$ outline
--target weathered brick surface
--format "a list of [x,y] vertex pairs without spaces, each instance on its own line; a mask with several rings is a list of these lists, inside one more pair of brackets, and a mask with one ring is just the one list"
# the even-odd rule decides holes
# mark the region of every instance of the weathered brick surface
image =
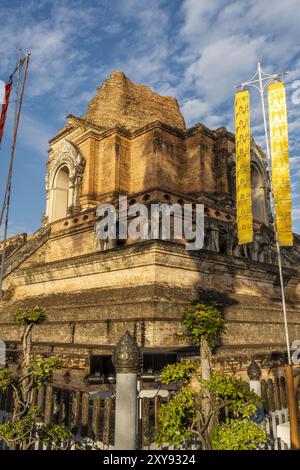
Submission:
[[132,130],[139,128],[156,120],[160,120],[169,125],[180,128],[185,128],[184,120],[179,110],[176,99],[169,97],[164,97],[157,94],[144,85],[135,84],[128,79],[121,70],[111,74],[108,80],[103,83],[95,97],[90,102],[87,113],[83,116],[86,120],[103,128],[111,128],[117,125]]
[[[26,259],[4,281],[4,291],[11,291],[10,298],[0,302],[0,321],[1,339],[17,343],[21,333],[10,321],[11,312],[16,308],[37,305],[45,308],[48,316],[48,324],[36,328],[34,338],[36,350],[63,354],[76,364],[90,354],[108,353],[127,329],[136,335],[138,341],[145,350],[172,350],[191,345],[181,332],[180,317],[191,299],[199,298],[207,303],[217,303],[223,311],[228,324],[228,334],[223,337],[218,354],[220,358],[243,356],[246,362],[253,353],[268,353],[273,350],[284,350],[284,342],[277,267],[207,251],[187,252],[181,244],[154,241],[127,245],[99,253],[99,245],[95,232],[95,209],[100,202],[115,202],[120,193],[127,194],[132,202],[171,201],[199,202],[199,198],[207,198],[206,207],[218,220],[234,220],[233,211],[218,208],[215,200],[230,195],[229,167],[228,161],[234,148],[234,136],[222,128],[213,131],[200,124],[187,130],[176,101],[172,98],[161,97],[145,86],[132,84],[122,73],[116,72],[106,81],[92,100],[83,118],[68,117],[68,123],[50,143],[48,169],[50,173],[57,163],[65,138],[73,143],[85,161],[80,194],[81,211],[51,223],[51,233],[48,240]],[[286,286],[291,340],[299,339],[300,331],[299,309],[300,305],[300,290],[298,270],[286,269]]]
[[[266,351],[271,345],[284,343],[279,289],[273,285],[277,275],[276,267],[264,268],[242,259],[229,259],[225,256],[204,251],[189,253],[176,244],[161,242],[148,242],[139,245],[57,261],[15,271],[10,277],[9,282],[14,285],[14,297],[1,306],[1,335],[4,340],[15,341],[20,335],[20,331],[10,324],[10,313],[17,307],[38,304],[46,309],[50,321],[45,326],[37,327],[34,339],[43,344],[47,343],[67,353],[78,349],[99,351],[105,348],[111,349],[126,329],[135,332],[141,344],[146,348],[170,349],[190,344],[186,338],[176,336],[181,332],[180,317],[190,300],[199,297],[205,302],[216,302],[224,312],[228,325],[227,335],[222,339],[222,354],[244,351],[256,345],[256,351]],[[300,335],[300,322],[298,312],[300,301],[300,293],[296,290],[299,283],[298,274],[290,271],[291,276],[287,290],[289,319],[291,327],[291,341]],[[211,272],[212,262],[215,268]]]

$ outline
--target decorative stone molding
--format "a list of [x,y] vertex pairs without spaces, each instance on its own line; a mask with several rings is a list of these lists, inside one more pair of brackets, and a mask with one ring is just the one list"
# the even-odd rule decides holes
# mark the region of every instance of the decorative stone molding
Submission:
[[35,232],[32,238],[28,240],[12,254],[9,258],[7,262],[5,261],[4,278],[8,275],[22,263],[26,259],[30,256],[41,246],[47,241],[50,235],[51,229],[49,225],[48,227],[44,227]]
[[[23,233],[17,236],[16,236],[14,240],[6,246],[5,253],[5,257],[7,258],[12,255],[13,255],[13,253],[17,251],[26,243],[27,239],[27,233]],[[0,258],[2,258],[2,255],[0,255]]]
[[45,184],[46,186],[46,197],[47,201],[46,208],[46,212],[42,220],[43,224],[45,224],[52,221],[53,205],[54,204],[53,199],[55,179],[58,171],[64,166],[68,167],[69,175],[69,200],[68,204],[67,215],[72,215],[81,211],[80,200],[83,174],[85,165],[85,160],[76,145],[69,141],[68,139],[64,138],[61,146],[56,154],[53,164],[46,176]]
[[113,352],[112,361],[117,373],[137,373],[141,370],[142,362],[142,355],[141,350],[134,337],[132,337],[128,330],[117,344]]
[[13,296],[15,291],[15,287],[12,285],[11,284],[8,288],[8,289],[2,291],[2,296],[0,300],[6,302],[10,301],[11,300]]

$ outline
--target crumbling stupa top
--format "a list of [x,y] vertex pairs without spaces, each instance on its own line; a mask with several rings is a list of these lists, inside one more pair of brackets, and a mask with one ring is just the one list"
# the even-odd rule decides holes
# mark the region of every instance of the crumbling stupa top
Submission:
[[128,79],[121,70],[112,73],[108,79],[99,88],[98,93],[93,97],[88,106],[87,113],[82,117],[92,123],[106,129],[118,126],[125,128],[132,131],[152,122],[158,120],[173,127],[181,128],[185,128],[185,123],[176,99],[172,97],[162,96],[154,92],[147,86],[140,84],[135,84]]

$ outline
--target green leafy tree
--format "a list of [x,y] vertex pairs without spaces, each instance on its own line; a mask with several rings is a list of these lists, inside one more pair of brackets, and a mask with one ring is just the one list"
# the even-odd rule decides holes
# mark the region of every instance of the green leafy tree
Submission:
[[[209,380],[211,376],[212,364],[212,351],[220,334],[225,332],[226,329],[224,320],[220,311],[214,306],[202,304],[197,302],[190,305],[184,313],[182,319],[182,323],[185,328],[187,336],[189,336],[194,344],[200,346],[200,375],[203,380]],[[208,441],[207,437],[211,432],[216,423],[217,418],[216,414],[211,415],[212,398],[209,390],[206,389],[204,394],[201,399],[201,404],[202,414],[206,417],[207,425],[202,435],[206,435],[206,440]]]
[[[193,369],[189,362],[183,361],[181,363],[167,366],[168,370],[163,370],[161,376],[162,383],[177,383],[180,379],[182,385],[179,392],[174,394],[169,402],[161,405],[158,415],[159,426],[155,438],[159,444],[166,442],[176,445],[196,439],[201,442],[202,450],[218,449],[225,448],[231,449],[233,446],[248,442],[248,450],[258,443],[265,443],[267,439],[265,431],[261,427],[249,420],[256,411],[257,406],[261,404],[261,400],[254,392],[250,390],[246,382],[233,376],[214,372],[209,380],[202,380],[199,375],[199,367],[196,362]],[[230,446],[224,437],[217,447],[217,443],[220,435],[225,436],[227,426],[230,430],[229,436],[233,436]],[[204,399],[210,395],[210,406],[208,412],[203,406]],[[242,441],[247,426],[249,426],[249,435],[251,439]],[[219,424],[219,419],[222,413],[227,416],[226,421]],[[215,424],[208,433],[210,422]]]
[[196,361],[181,361],[180,363],[166,365],[161,374],[161,381],[166,384],[175,383],[180,384],[180,391],[174,394],[170,401],[160,407],[158,417],[159,426],[156,435],[156,441],[160,443],[167,442],[174,445],[178,445],[196,438],[201,444],[202,450],[219,449],[253,449],[267,441],[266,433],[260,426],[250,420],[262,400],[251,390],[246,382],[233,376],[219,373],[213,373],[211,364],[212,350],[219,334],[225,331],[225,323],[220,312],[214,307],[197,303],[186,310],[181,320],[188,334],[196,345],[200,345],[200,363]]
[[211,350],[214,346],[217,338],[220,334],[225,332],[225,322],[219,310],[213,306],[209,306],[199,303],[192,304],[184,313],[182,319],[182,323],[186,330],[187,334],[192,340],[193,344],[200,346],[201,369],[202,379],[209,379],[211,372]]
[[61,449],[70,447],[72,440],[70,432],[63,426],[45,426],[42,422],[39,409],[33,405],[33,401],[34,391],[41,388],[46,383],[51,382],[54,371],[61,366],[61,362],[58,358],[54,357],[45,358],[40,355],[33,355],[31,351],[32,349],[32,331],[35,325],[41,324],[47,320],[45,312],[37,306],[21,310],[17,310],[13,315],[13,320],[18,326],[23,327],[22,342],[22,355],[19,367],[16,374],[14,374],[6,368],[0,369],[0,391],[6,392],[11,386],[13,393],[13,407],[12,418],[7,422],[0,425],[0,439],[4,440],[10,449],[15,450],[28,450],[36,441],[41,440],[48,445],[50,442],[53,448],[57,447]]
[[214,450],[254,450],[258,449],[267,443],[268,439],[265,431],[255,423],[248,420],[226,419],[227,420],[214,429],[212,436],[212,446]]

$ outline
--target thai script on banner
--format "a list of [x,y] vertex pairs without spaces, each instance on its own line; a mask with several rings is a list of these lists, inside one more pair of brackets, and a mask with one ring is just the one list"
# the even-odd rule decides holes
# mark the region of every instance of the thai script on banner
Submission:
[[237,212],[238,242],[240,244],[252,243],[253,237],[252,202],[251,201],[251,184],[250,161],[250,146],[251,142],[250,131],[250,100],[248,90],[239,91],[235,96],[235,120],[236,142],[236,196]]
[[284,84],[280,82],[269,84],[268,91],[269,117],[271,152],[272,172],[272,176],[274,199],[274,206],[276,221],[279,243],[282,246],[293,246],[292,221],[292,205],[291,196],[290,173],[289,155],[288,134],[286,99]]

